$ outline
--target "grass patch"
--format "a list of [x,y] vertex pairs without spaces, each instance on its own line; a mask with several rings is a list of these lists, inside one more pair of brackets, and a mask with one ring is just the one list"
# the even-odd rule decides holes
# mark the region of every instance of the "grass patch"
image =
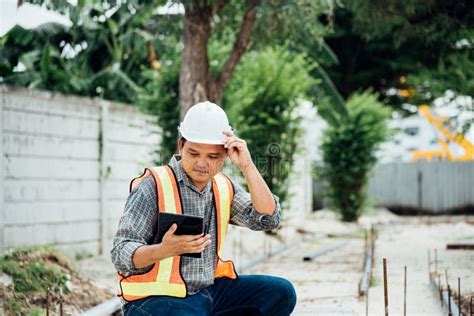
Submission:
[[76,261],[80,261],[91,258],[94,256],[91,252],[85,251],[80,251],[82,252],[77,252],[74,257],[74,258]]
[[5,311],[15,314],[18,314],[22,312],[22,304],[21,304],[17,301],[13,299],[7,299],[4,305],[5,307]]
[[13,282],[12,286],[2,288],[2,293],[0,300],[4,302],[5,310],[12,314],[44,315],[41,308],[26,308],[29,306],[28,302],[42,302],[46,300],[47,292],[49,288],[51,292],[58,292],[62,289],[63,293],[69,293],[66,283],[68,281],[73,270],[68,260],[56,250],[52,248],[43,246],[39,247],[32,247],[20,249],[7,253],[0,257],[0,271],[8,275],[12,278]]
[[0,270],[12,277],[14,284],[14,290],[18,293],[27,295],[36,294],[46,294],[48,288],[53,289],[63,288],[63,291],[67,291],[65,284],[68,279],[67,274],[73,271],[68,261],[54,249],[34,247],[34,248],[20,249],[0,257]]

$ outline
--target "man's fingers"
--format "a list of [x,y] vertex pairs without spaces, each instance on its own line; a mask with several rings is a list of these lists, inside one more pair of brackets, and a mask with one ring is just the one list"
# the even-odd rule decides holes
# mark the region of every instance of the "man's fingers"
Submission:
[[187,241],[187,245],[191,247],[194,247],[202,245],[204,243],[210,239],[210,234],[203,236],[197,239]]
[[165,236],[169,236],[173,235],[177,228],[177,224],[173,223],[169,230],[165,233]]
[[228,137],[228,138],[225,142],[224,146],[226,147],[227,146],[232,142],[237,140],[238,139],[234,136],[230,136],[232,137]]
[[205,237],[210,235],[205,235],[201,234],[199,235],[176,235],[174,236],[176,239],[181,241],[185,243],[190,243],[198,240],[202,238],[207,238]]
[[201,244],[201,245],[190,247],[189,250],[186,251],[186,253],[198,253],[202,252],[205,248],[211,244],[211,240],[207,240],[207,241]]
[[198,234],[200,235],[184,235],[176,236],[186,242],[192,242],[201,238],[202,238],[206,237],[202,234]]
[[238,141],[234,141],[228,144],[227,143],[227,148],[236,148],[240,150],[242,150],[244,148],[244,144],[240,141],[236,140]]
[[207,236],[203,236],[203,237],[196,240],[190,242],[191,245],[194,246],[200,246],[209,241],[210,241],[210,235],[205,235]]

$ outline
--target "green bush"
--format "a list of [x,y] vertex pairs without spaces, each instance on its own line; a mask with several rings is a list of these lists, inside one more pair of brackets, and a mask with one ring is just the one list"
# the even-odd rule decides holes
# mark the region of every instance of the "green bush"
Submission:
[[325,195],[328,199],[330,208],[339,211],[344,221],[356,221],[361,214],[364,205],[366,201],[366,187],[369,172],[374,165],[377,159],[375,155],[378,145],[387,139],[390,133],[386,123],[392,113],[377,99],[378,95],[368,92],[351,96],[347,103],[348,115],[339,117],[339,122],[328,126],[323,133],[321,148],[323,158],[321,164],[317,170],[322,179],[327,183]]
[[230,118],[231,124],[236,131],[237,135],[247,141],[253,160],[272,192],[279,196],[281,203],[287,199],[288,181],[293,162],[293,156],[298,148],[298,138],[301,133],[299,125],[301,119],[294,111],[298,104],[298,99],[304,96],[310,86],[314,86],[316,81],[309,76],[310,67],[305,60],[303,55],[296,55],[291,53],[284,47],[277,47],[249,53],[243,58],[234,75],[224,96],[223,104]]

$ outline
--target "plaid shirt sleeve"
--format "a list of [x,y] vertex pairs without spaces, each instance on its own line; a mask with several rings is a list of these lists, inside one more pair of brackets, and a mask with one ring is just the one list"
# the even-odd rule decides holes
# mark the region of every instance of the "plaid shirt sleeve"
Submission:
[[275,195],[273,195],[275,202],[275,210],[273,215],[261,214],[253,207],[250,194],[246,191],[238,184],[236,182],[232,181],[234,189],[234,196],[231,207],[231,215],[230,222],[235,225],[247,227],[252,230],[262,230],[264,231],[274,229],[278,227],[280,222],[281,207],[279,202],[279,198]]
[[120,220],[117,232],[114,238],[111,253],[112,260],[118,272],[119,271],[134,274],[146,272],[150,267],[138,269],[133,265],[132,258],[134,253],[140,246],[149,244],[153,239],[157,225],[157,215],[156,190],[153,179],[149,176],[133,189],[129,196],[125,205],[124,212]]

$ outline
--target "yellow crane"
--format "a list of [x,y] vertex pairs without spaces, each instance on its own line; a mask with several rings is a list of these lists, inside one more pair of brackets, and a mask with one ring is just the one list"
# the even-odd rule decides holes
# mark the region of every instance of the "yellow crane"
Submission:
[[[441,150],[416,150],[412,152],[412,160],[440,160],[463,161],[469,161],[474,160],[474,145],[465,138],[463,134],[457,131],[456,127],[452,126],[449,118],[437,115],[428,105],[422,105],[418,107],[418,109],[421,115],[441,133],[442,137],[437,138],[441,146]],[[449,141],[458,145],[465,151],[462,155],[457,156],[453,155],[448,146]]]

